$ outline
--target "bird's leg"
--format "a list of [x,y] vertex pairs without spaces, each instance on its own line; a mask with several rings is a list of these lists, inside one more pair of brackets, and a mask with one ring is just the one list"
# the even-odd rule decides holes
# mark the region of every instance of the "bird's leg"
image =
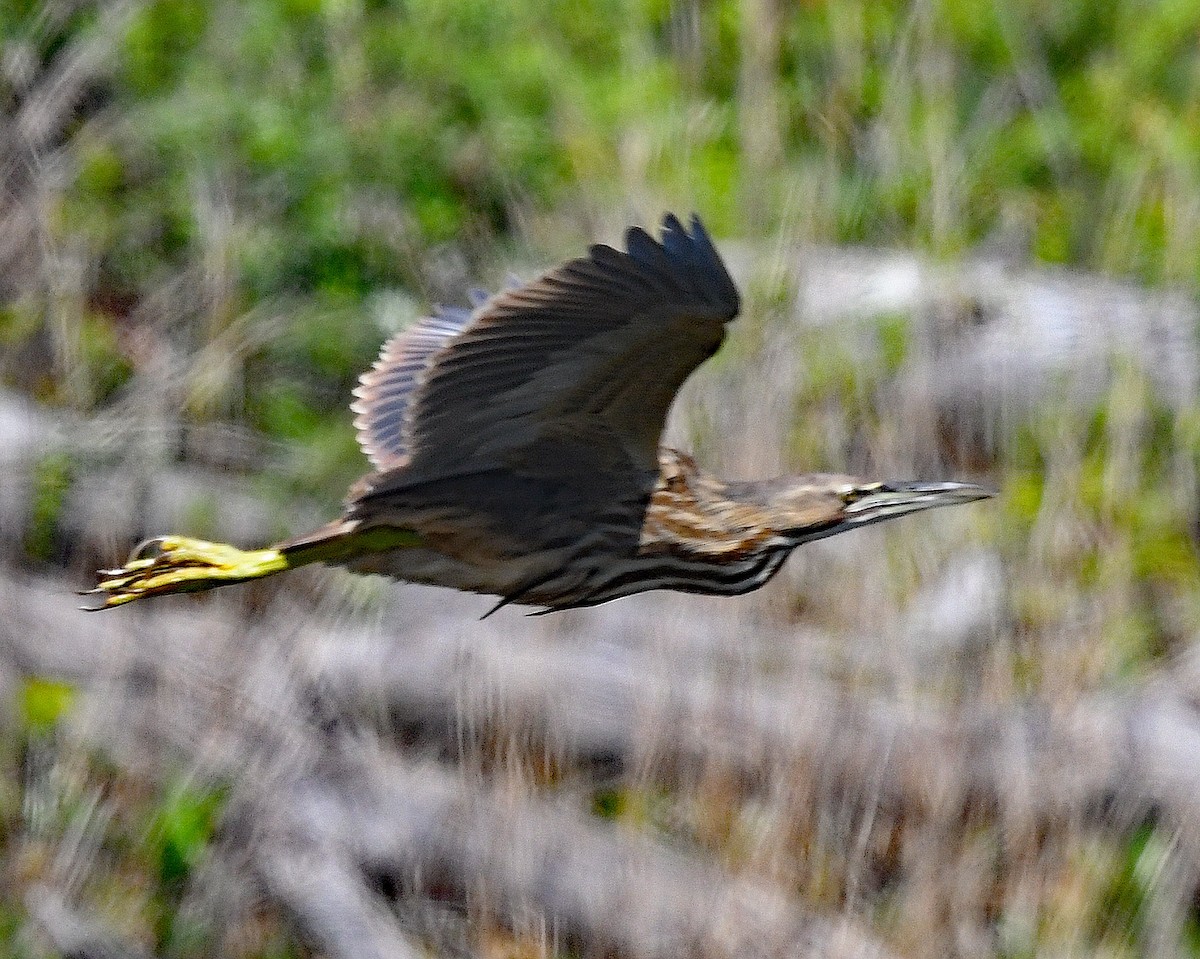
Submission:
[[410,530],[384,526],[361,528],[357,521],[335,521],[304,536],[267,548],[245,551],[229,545],[176,536],[157,537],[146,541],[135,548],[125,565],[117,569],[101,571],[98,585],[84,594],[103,598],[95,609],[107,609],[149,596],[200,591],[260,578],[314,562],[338,564],[363,554],[417,546],[422,541]]
[[85,594],[104,597],[98,609],[110,608],[148,596],[203,590],[259,578],[289,569],[293,564],[284,552],[275,548],[244,551],[229,545],[175,536],[165,536],[148,540],[136,547],[125,565],[118,569],[100,571],[101,578],[96,587]]

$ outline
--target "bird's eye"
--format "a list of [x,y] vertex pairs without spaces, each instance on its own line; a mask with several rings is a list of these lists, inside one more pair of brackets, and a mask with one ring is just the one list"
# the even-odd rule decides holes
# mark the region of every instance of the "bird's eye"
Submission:
[[848,505],[858,501],[865,497],[883,490],[884,484],[880,482],[861,484],[847,484],[838,489],[838,493],[843,503]]

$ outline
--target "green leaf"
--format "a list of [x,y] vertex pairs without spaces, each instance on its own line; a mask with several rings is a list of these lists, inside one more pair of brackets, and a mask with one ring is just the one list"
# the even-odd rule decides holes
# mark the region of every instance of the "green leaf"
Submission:
[[55,727],[63,716],[73,705],[76,694],[75,688],[69,683],[42,677],[30,677],[23,682],[21,693],[21,714],[24,725],[32,731],[45,732]]

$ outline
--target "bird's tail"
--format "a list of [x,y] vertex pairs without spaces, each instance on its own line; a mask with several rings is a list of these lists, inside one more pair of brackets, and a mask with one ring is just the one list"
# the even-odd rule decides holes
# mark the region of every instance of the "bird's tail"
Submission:
[[314,562],[338,562],[364,553],[417,545],[418,539],[411,531],[385,527],[361,528],[359,521],[342,519],[329,523],[311,532],[267,548],[245,551],[229,545],[175,536],[156,537],[139,544],[123,567],[101,571],[97,586],[83,594],[100,598],[98,605],[84,608],[97,610],[110,608],[150,596],[200,591],[261,578]]

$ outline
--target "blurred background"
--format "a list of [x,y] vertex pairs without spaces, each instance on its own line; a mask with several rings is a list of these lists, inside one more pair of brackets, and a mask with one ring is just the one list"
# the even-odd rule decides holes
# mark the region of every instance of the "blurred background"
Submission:
[[[1200,534],[1197,280],[1200,276],[1200,7],[1191,2],[983,0],[0,0],[0,953],[22,957],[600,957],[1177,955],[1200,953]],[[726,348],[685,386],[667,435],[717,473],[747,479],[809,468],[988,483],[997,500],[900,521],[802,548],[767,588],[736,600],[653,594],[537,620],[512,607],[481,623],[489,599],[320,571],[87,617],[73,594],[145,536],[169,531],[255,545],[328,519],[365,464],[354,443],[348,394],[385,339],[431,307],[542,269],[667,210],[701,213],[746,296]]]

